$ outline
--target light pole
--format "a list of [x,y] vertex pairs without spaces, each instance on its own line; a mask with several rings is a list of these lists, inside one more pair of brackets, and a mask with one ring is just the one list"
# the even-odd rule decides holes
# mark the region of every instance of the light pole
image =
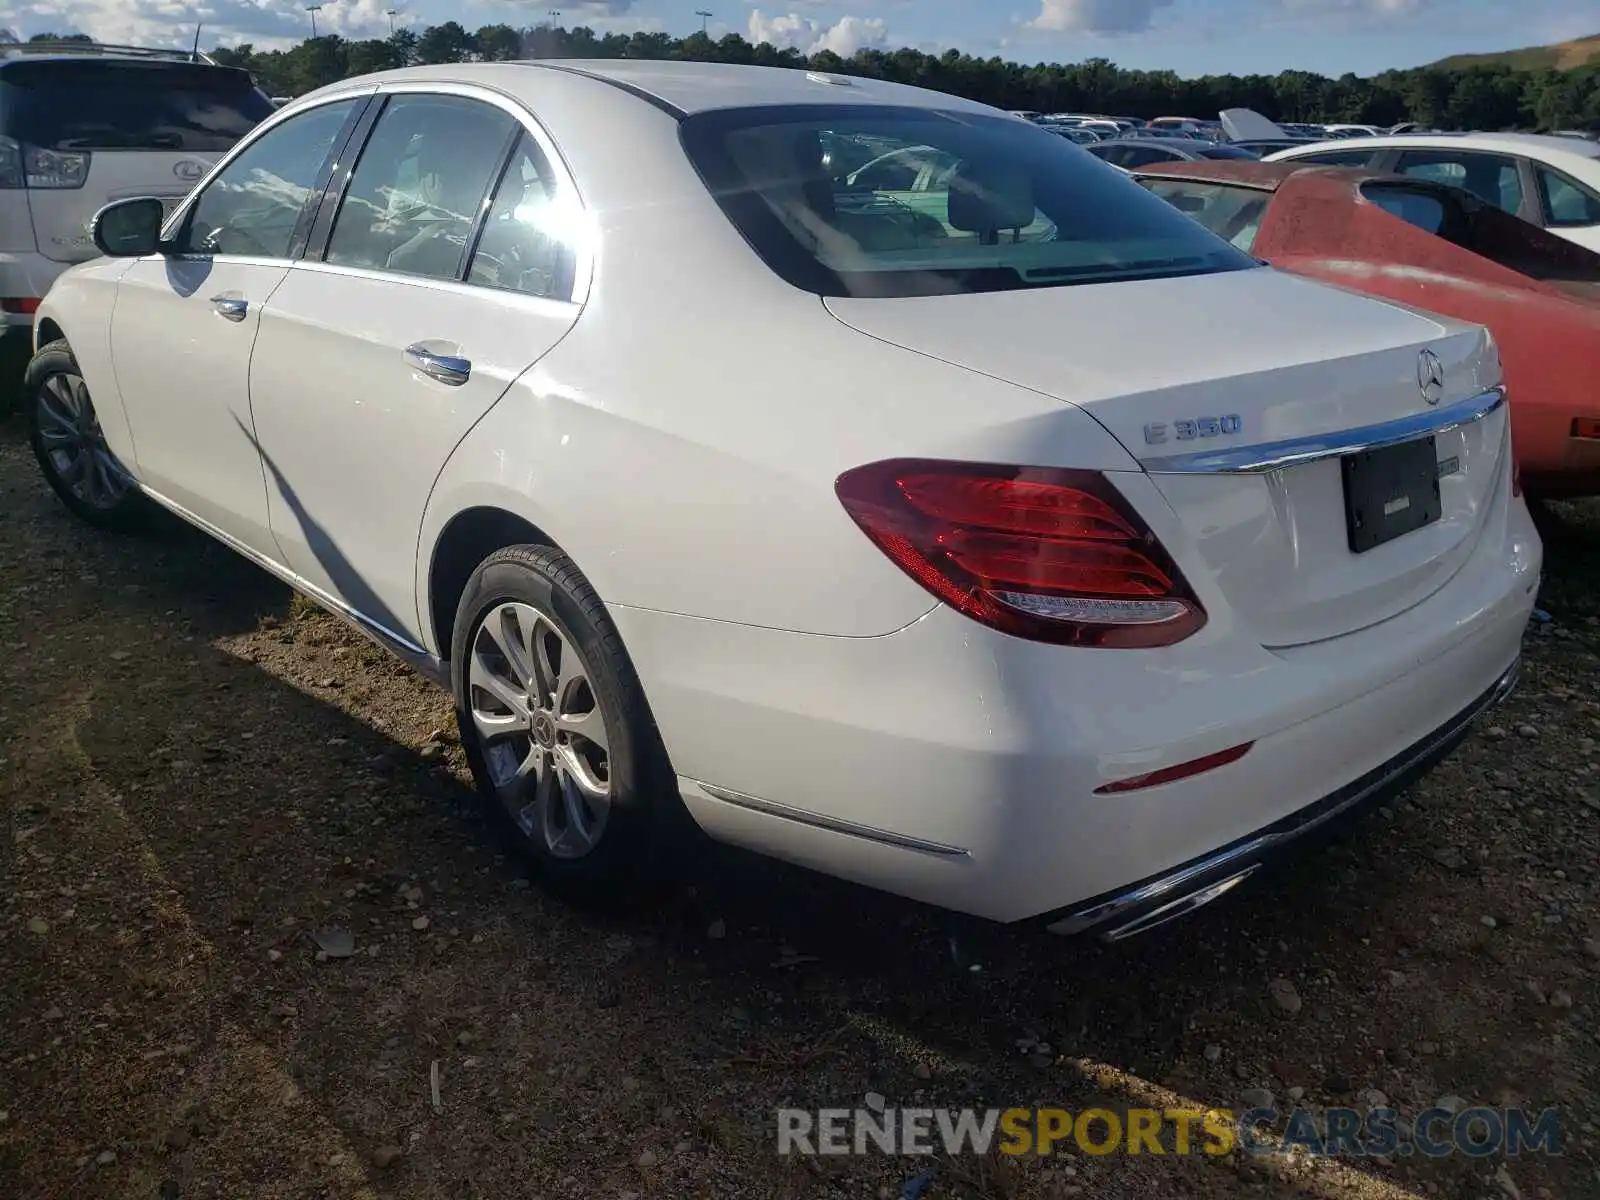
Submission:
[[551,29],[559,28],[559,22],[562,15],[561,10],[555,9],[549,9],[548,14],[551,20]]
[[707,35],[709,19],[713,16],[712,12],[705,10],[696,10],[696,15],[700,17],[702,21],[702,36]]
[[305,5],[305,10],[310,14],[312,37],[313,41],[317,38],[316,23],[316,15],[324,5],[318,4]]
[[389,27],[391,38],[395,32],[395,18],[398,14],[399,10],[392,8],[384,10],[389,22]]

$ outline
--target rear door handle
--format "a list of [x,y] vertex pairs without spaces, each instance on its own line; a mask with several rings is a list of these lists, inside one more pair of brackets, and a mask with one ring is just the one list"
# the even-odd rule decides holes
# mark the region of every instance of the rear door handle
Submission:
[[216,314],[232,322],[239,322],[244,320],[248,312],[248,301],[242,298],[231,297],[220,295],[211,298],[211,303]]
[[437,354],[429,350],[421,343],[415,343],[405,349],[404,358],[408,365],[437,381],[452,386],[459,386],[468,382],[472,365],[469,359]]

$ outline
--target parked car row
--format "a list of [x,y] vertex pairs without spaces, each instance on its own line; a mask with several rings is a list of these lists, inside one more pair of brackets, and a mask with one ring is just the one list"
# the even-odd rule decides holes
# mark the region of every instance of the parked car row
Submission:
[[[1544,553],[1522,496],[1511,431],[1539,368],[1511,345],[1522,320],[1578,322],[1584,258],[1530,267],[1549,247],[1440,184],[1372,173],[1350,182],[1251,161],[1189,161],[1137,179],[1034,124],[947,94],[824,73],[671,61],[560,61],[422,67],[342,81],[268,113],[174,206],[141,176],[97,194],[92,259],[63,272],[36,307],[26,415],[41,472],[71,512],[111,530],[167,509],[312,597],[452,690],[466,755],[488,807],[558,891],[608,897],[646,877],[686,829],[970,915],[1116,939],[1156,927],[1239,888],[1271,857],[1408,786],[1512,690]],[[1362,222],[1347,249],[1387,239],[1400,263],[1430,201],[1472,227],[1427,261],[1440,278],[1473,275],[1444,251],[1484,258],[1509,314],[1461,310],[1442,281],[1437,312],[1362,296],[1322,249],[1295,255],[1293,202],[1302,173]]]

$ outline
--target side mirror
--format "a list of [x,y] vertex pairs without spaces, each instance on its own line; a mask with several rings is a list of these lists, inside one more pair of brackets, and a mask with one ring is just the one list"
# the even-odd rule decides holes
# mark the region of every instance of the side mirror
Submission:
[[100,209],[90,221],[90,233],[95,246],[103,254],[113,257],[135,257],[154,253],[159,249],[161,229],[166,215],[162,200],[151,197],[139,197],[114,202]]

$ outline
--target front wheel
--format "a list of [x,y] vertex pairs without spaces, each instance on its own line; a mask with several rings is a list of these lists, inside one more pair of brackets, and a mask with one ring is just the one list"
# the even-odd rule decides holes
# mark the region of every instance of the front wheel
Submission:
[[474,571],[458,607],[452,641],[452,681],[462,742],[482,796],[519,849],[532,859],[551,889],[584,902],[621,899],[652,873],[644,870],[662,827],[666,784],[671,778],[660,739],[619,636],[598,596],[568,557],[549,546],[514,546],[495,553]]
[[27,366],[24,392],[31,444],[47,483],[75,515],[92,524],[111,529],[131,529],[148,512],[146,499],[106,444],[92,399],[71,349],[64,339],[43,346]]

